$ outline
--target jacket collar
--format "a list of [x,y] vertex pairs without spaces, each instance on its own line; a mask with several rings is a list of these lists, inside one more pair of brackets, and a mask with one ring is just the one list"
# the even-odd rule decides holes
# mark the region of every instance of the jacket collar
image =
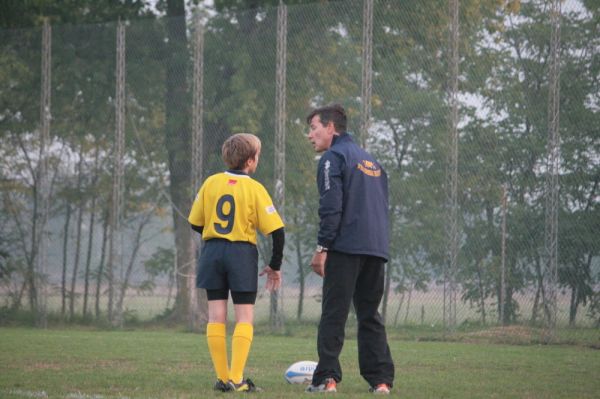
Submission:
[[338,135],[334,135],[333,138],[331,145],[332,146],[337,143],[347,142],[348,141],[352,141],[352,138],[350,134],[346,132],[343,132]]

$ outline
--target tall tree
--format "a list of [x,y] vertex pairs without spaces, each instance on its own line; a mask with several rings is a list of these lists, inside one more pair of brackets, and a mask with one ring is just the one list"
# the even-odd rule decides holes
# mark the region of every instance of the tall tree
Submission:
[[189,212],[191,196],[191,153],[189,146],[191,139],[190,106],[191,98],[187,79],[189,68],[188,42],[184,0],[166,0],[161,2],[166,9],[167,21],[167,34],[168,44],[165,49],[166,61],[165,127],[165,142],[168,154],[168,164],[170,175],[170,191],[173,210],[173,216],[177,264],[177,294],[172,315],[174,321],[181,322],[189,320],[190,292],[188,282],[188,275],[193,273],[192,258],[190,248],[191,231],[186,217]]

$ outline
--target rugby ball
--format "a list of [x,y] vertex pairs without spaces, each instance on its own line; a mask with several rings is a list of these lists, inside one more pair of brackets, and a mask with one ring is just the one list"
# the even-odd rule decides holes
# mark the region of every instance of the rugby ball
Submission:
[[287,382],[291,384],[307,384],[311,382],[314,372],[317,366],[317,362],[311,361],[298,361],[290,366],[285,372],[284,377]]

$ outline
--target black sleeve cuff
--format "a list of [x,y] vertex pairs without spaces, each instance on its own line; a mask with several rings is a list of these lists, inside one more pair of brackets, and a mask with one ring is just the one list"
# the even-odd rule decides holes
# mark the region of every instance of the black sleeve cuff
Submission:
[[318,240],[317,245],[319,245],[325,248],[329,249],[331,247],[332,241],[330,241]]
[[190,224],[192,229],[200,234],[202,234],[203,230],[203,226],[199,226],[191,224]]
[[268,265],[274,270],[280,270],[281,264],[282,264],[284,243],[285,243],[285,238],[284,227],[276,230],[271,233],[272,238],[273,242],[273,250],[272,257]]

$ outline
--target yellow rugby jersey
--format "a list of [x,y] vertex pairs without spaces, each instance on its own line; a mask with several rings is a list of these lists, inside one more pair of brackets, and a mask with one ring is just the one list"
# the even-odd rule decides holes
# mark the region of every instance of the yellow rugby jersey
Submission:
[[257,228],[262,234],[267,235],[284,226],[283,222],[275,208],[271,198],[262,184],[247,175],[228,172],[223,172],[208,177],[201,187],[192,206],[188,220],[192,225],[203,226],[202,238],[205,240],[213,238],[222,238],[231,241],[244,241],[256,244],[257,240],[256,233]]

